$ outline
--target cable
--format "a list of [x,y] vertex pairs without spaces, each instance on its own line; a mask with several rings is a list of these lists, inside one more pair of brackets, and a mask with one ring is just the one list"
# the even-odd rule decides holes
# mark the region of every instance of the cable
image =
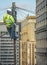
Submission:
[[25,14],[25,11],[23,11],[19,9],[17,9],[19,13],[19,11],[20,11]]
[[20,17],[22,17],[19,13],[18,11],[17,20],[20,19],[22,18]]
[[12,8],[10,7],[5,7],[7,8],[0,9],[0,12],[9,8]]
[[[22,8],[18,7],[15,8],[28,12],[35,14],[34,12],[27,9]],[[8,7],[6,8],[0,9],[1,11],[5,10],[9,8],[13,8],[12,7]]]
[[17,7],[16,8],[18,9],[29,12],[35,14],[34,12],[23,8]]
[[[19,13],[20,17],[24,17],[24,16],[28,15],[22,11],[18,9],[18,13]],[[24,13],[24,14],[23,14]],[[20,14],[21,14],[21,15]],[[23,16],[22,16],[23,15]]]
[[5,11],[5,10],[1,12],[0,15],[6,12]]

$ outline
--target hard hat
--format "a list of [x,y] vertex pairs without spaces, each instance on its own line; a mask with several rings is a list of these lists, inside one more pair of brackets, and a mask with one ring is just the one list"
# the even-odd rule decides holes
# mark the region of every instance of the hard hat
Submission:
[[7,13],[10,14],[12,13],[12,10],[11,9],[7,9]]
[[7,9],[7,11],[11,11],[11,9]]

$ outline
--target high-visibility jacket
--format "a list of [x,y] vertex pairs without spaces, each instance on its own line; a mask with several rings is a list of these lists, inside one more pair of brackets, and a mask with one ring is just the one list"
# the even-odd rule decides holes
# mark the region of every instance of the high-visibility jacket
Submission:
[[5,14],[3,18],[4,22],[5,23],[7,28],[10,28],[15,21],[14,20],[13,16],[8,14]]

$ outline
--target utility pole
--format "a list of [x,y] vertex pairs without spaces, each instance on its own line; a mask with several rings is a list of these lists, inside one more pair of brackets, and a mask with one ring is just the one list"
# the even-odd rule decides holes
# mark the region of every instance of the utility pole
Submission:
[[[15,31],[16,33],[15,29],[16,31],[16,26],[14,24],[12,29],[14,34],[13,36],[14,38],[14,65],[16,65],[16,45],[15,47],[16,43],[16,38]],[[16,6],[14,1],[12,4],[12,16],[14,17],[15,23],[16,25],[16,14],[17,16],[16,10]]]

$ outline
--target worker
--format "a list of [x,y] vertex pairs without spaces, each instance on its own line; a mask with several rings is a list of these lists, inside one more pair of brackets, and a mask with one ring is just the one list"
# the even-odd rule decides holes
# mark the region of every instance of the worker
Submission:
[[4,15],[3,20],[7,28],[10,28],[13,24],[15,22],[13,16],[11,15],[11,11],[9,10],[7,10],[7,14]]
[[15,23],[14,19],[12,15],[12,11],[8,9],[7,12],[8,13],[4,15],[3,20],[7,28],[7,30],[12,40],[13,37],[14,39],[15,33],[13,27],[14,27],[14,23]]

